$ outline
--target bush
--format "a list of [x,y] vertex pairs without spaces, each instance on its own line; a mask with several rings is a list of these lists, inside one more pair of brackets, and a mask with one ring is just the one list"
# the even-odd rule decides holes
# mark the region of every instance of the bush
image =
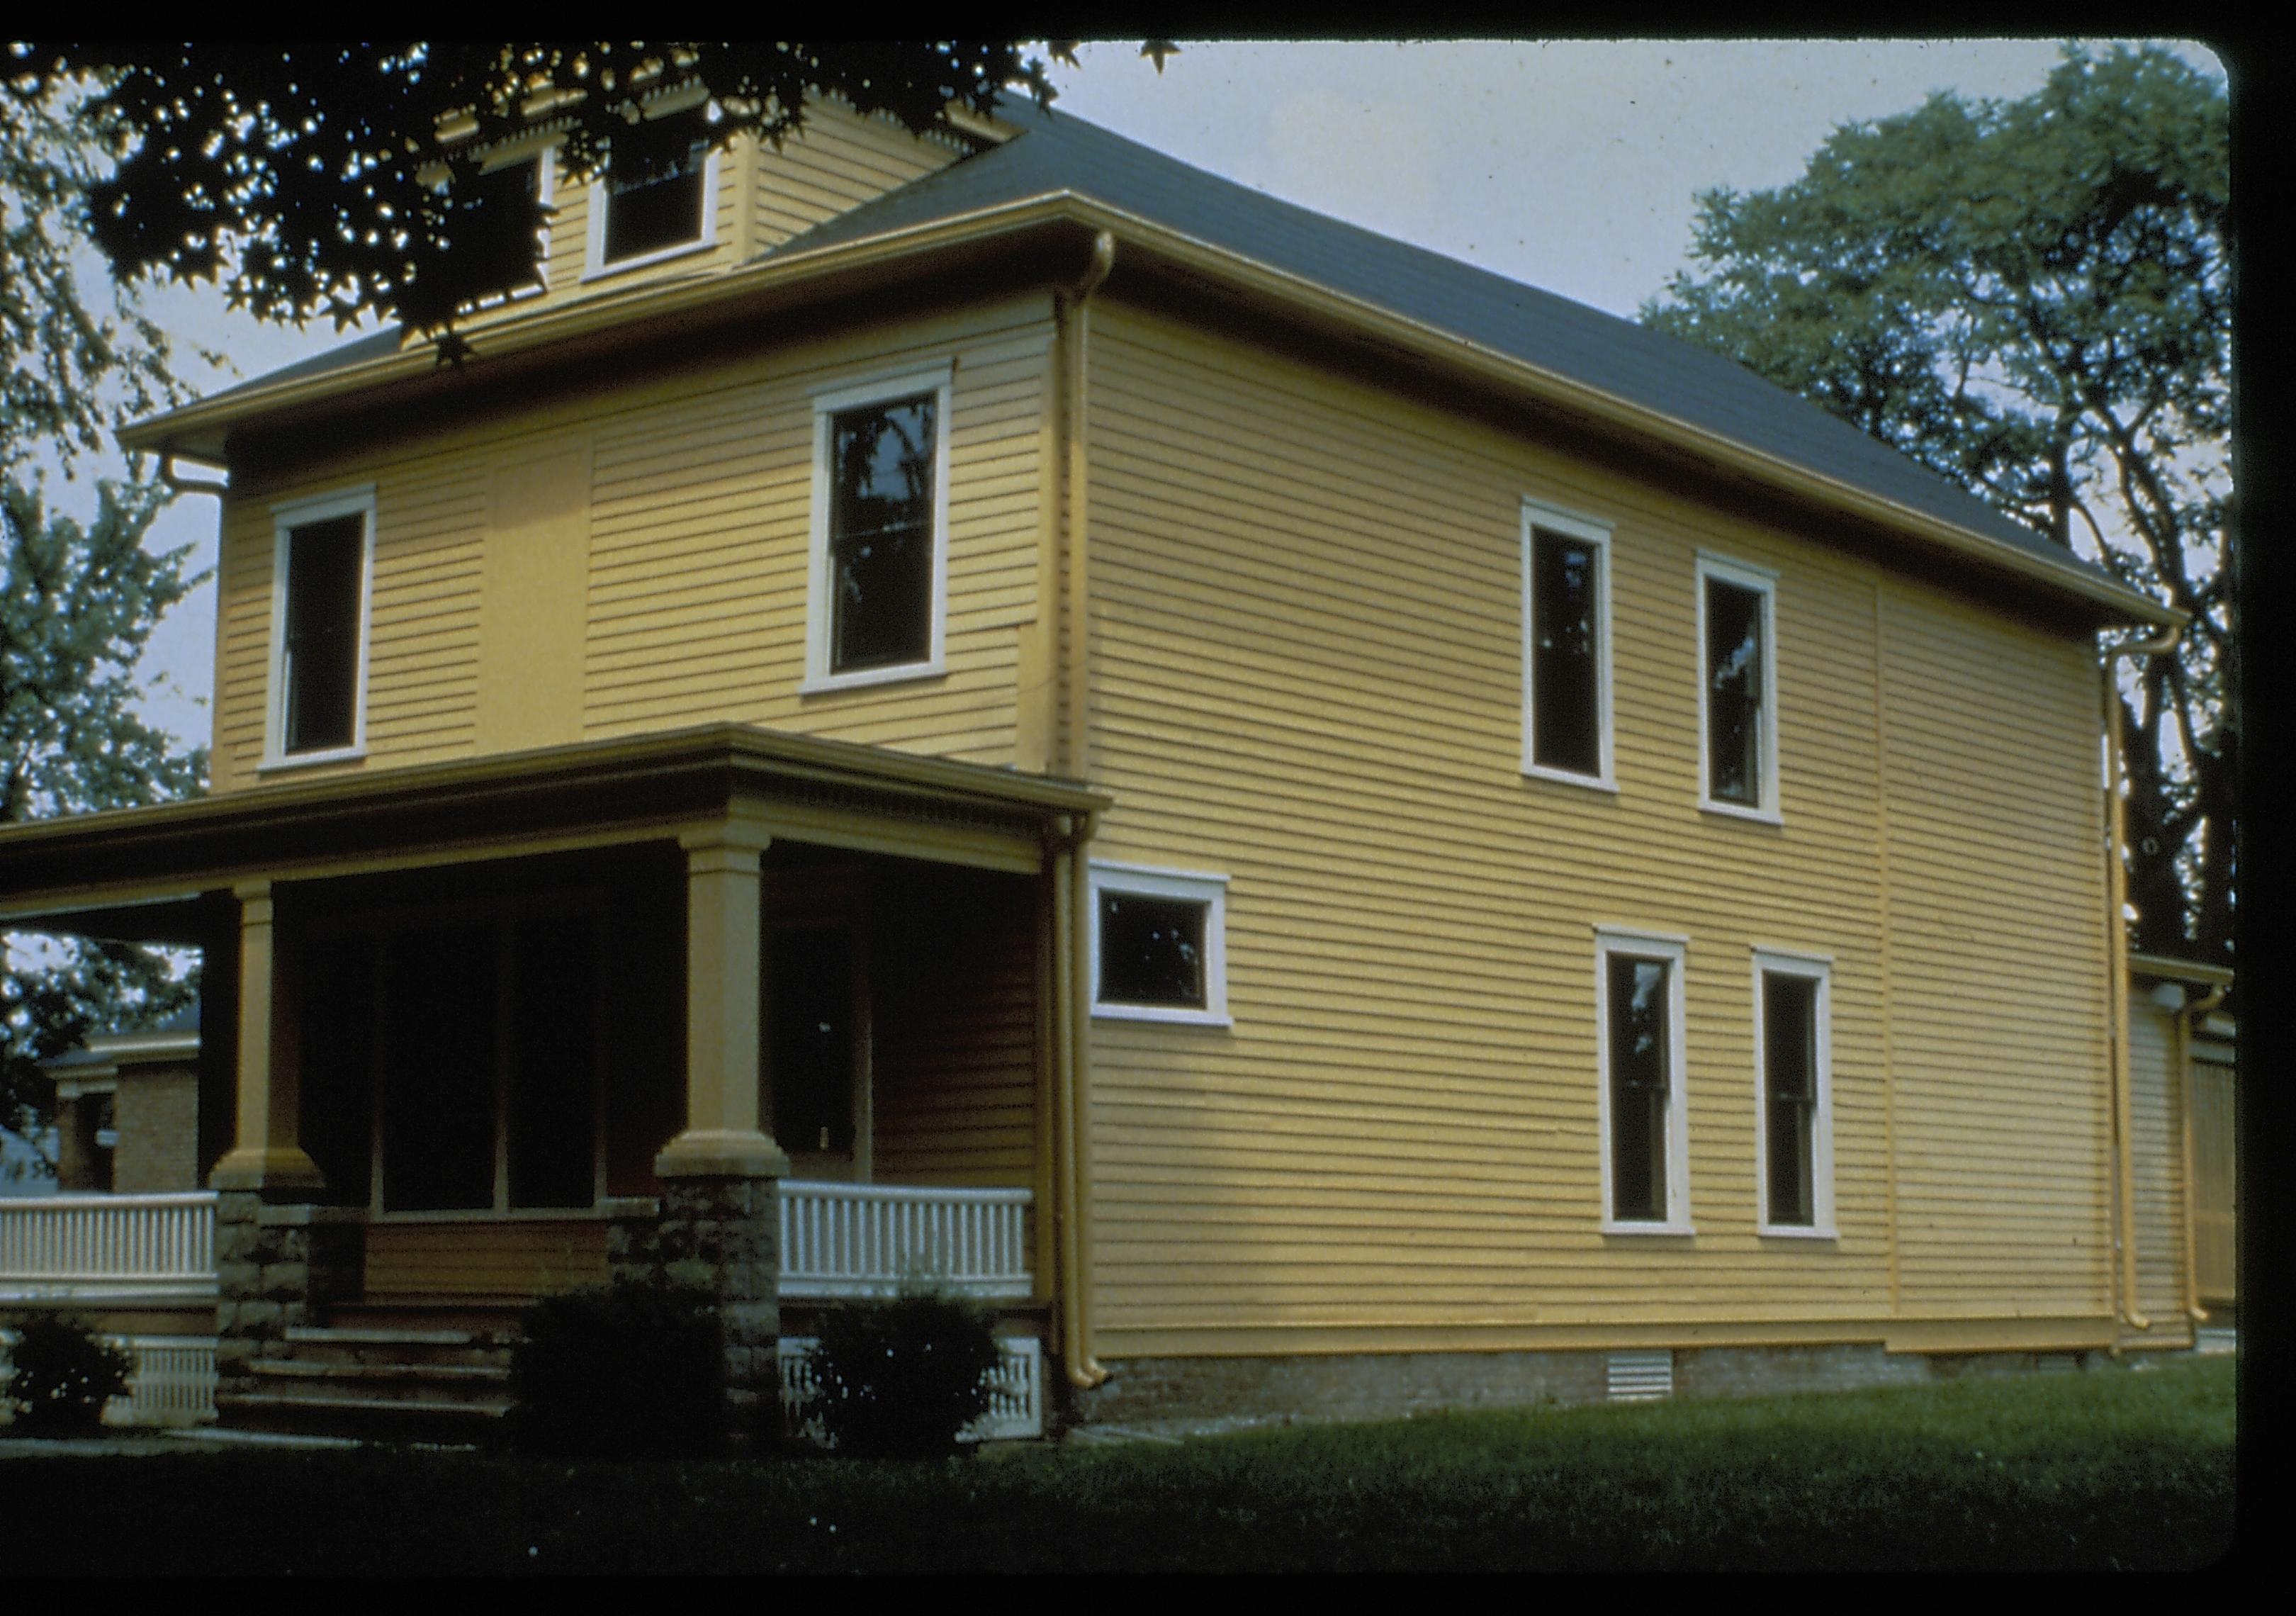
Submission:
[[661,1281],[620,1279],[611,1285],[540,1299],[524,1314],[522,1338],[512,1353],[508,1434],[521,1450],[550,1456],[704,1457],[723,1451],[726,1437],[726,1382],[722,1323],[709,1292]]
[[15,1345],[5,1351],[14,1368],[4,1400],[14,1415],[12,1435],[51,1437],[95,1434],[100,1430],[103,1407],[111,1397],[125,1391],[134,1366],[126,1354],[83,1325],[66,1319],[41,1317],[17,1326]]
[[906,1291],[895,1300],[832,1308],[808,1358],[814,1383],[801,1413],[817,1421],[831,1445],[843,1455],[874,1457],[938,1457],[955,1452],[958,1433],[988,1410],[991,1376],[1002,1362],[988,1310],[962,1300],[931,1291]]

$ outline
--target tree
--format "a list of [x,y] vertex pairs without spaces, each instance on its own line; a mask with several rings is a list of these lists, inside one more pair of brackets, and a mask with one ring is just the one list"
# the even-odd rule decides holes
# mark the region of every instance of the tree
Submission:
[[1705,275],[1677,274],[1642,320],[1736,358],[1972,490],[2055,543],[2089,554],[2124,582],[2192,616],[2177,654],[2140,660],[2120,691],[2134,947],[2228,963],[2236,890],[2240,735],[2235,508],[2229,480],[2231,264],[2228,108],[2224,88],[2165,49],[2116,47],[2100,56],[2070,46],[2041,89],[2017,102],[1967,102],[1948,93],[1900,117],[1838,127],[1794,183],[1772,192],[1701,193],[1691,252]]
[[[439,336],[444,357],[468,352],[453,330],[457,312],[498,287],[491,254],[470,250],[488,199],[475,183],[489,145],[546,119],[559,133],[555,159],[572,177],[632,172],[697,135],[721,149],[745,133],[778,144],[801,129],[808,100],[834,94],[865,112],[889,112],[914,131],[949,127],[953,107],[987,114],[1007,86],[1024,86],[1045,104],[1055,95],[1043,63],[1002,40],[898,44],[571,44],[329,45],[12,45],[9,70],[23,94],[71,83],[91,86],[93,110],[108,122],[117,168],[92,189],[94,238],[123,281],[159,273],[189,282],[221,278],[233,302],[266,319],[302,322],[324,312],[345,326],[372,313]],[[699,101],[682,118],[652,116],[697,92]],[[526,231],[540,224],[543,203],[527,198]],[[1157,40],[1143,47],[1160,65],[1174,46]]]
[[[133,708],[135,665],[160,615],[195,585],[185,552],[155,555],[143,546],[146,529],[170,495],[161,484],[138,477],[97,482],[91,521],[49,510],[43,479],[46,463],[70,473],[114,420],[179,398],[166,337],[126,299],[106,312],[91,306],[72,260],[86,245],[84,198],[97,177],[106,130],[85,98],[66,92],[36,94],[0,87],[0,356],[7,379],[0,406],[0,822],[154,801],[199,791],[206,759],[143,722]],[[37,1062],[72,1046],[88,1030],[165,1016],[192,993],[162,956],[130,945],[88,941],[9,954],[0,984],[0,1128],[31,1132],[53,1099]]]

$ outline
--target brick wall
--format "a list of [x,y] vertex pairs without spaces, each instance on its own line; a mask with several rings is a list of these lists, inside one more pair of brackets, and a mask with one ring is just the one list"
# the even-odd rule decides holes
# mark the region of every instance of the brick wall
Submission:
[[124,1194],[177,1192],[199,1189],[197,1078],[194,1065],[121,1068],[113,1111],[118,1140],[112,1153],[113,1190]]

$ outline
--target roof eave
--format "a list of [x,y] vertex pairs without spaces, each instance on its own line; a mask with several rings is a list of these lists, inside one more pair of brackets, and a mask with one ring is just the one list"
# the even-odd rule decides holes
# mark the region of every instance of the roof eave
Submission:
[[[2107,619],[2163,628],[2184,626],[2189,616],[2068,560],[2062,563],[1734,440],[1729,437],[1070,190],[1058,189],[852,242],[766,256],[719,276],[636,288],[627,295],[586,301],[487,333],[488,359],[611,339],[635,343],[648,327],[779,295],[790,299],[873,273],[909,279],[946,258],[1062,226],[1113,232],[1128,249],[1229,286],[1280,311],[1389,344],[1503,390],[1521,392],[1619,433],[1665,446],[1821,510],[1842,513],[1910,536],[1955,557],[2079,603]],[[378,389],[407,390],[441,370],[427,344],[392,356],[185,406],[120,429],[123,447],[222,458],[226,433],[239,426]]]

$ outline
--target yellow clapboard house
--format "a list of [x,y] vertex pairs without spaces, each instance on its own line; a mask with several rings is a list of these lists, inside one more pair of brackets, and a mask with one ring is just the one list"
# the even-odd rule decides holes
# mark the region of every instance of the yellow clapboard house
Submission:
[[2169,627],[2164,610],[1742,369],[1626,323],[1226,184],[1078,121],[1027,106],[929,138],[825,105],[783,150],[735,144],[613,193],[554,173],[545,129],[496,159],[555,208],[529,283],[472,316],[460,366],[392,332],[136,424],[127,447],[224,468],[211,794],[201,800],[0,830],[0,916],[68,931],[197,942],[207,953],[201,1155],[216,1189],[224,1403],[253,1419],[290,1408],[324,1348],[446,1328],[620,1268],[666,1268],[718,1288],[745,1387],[770,1395],[772,1343],[844,1300],[925,1275],[995,1300],[1070,1418],[1147,1418],[1897,1378],[1972,1353],[2063,1354],[2191,1337],[2190,1308],[2136,1270],[2124,991],[2100,774],[2100,634]]

